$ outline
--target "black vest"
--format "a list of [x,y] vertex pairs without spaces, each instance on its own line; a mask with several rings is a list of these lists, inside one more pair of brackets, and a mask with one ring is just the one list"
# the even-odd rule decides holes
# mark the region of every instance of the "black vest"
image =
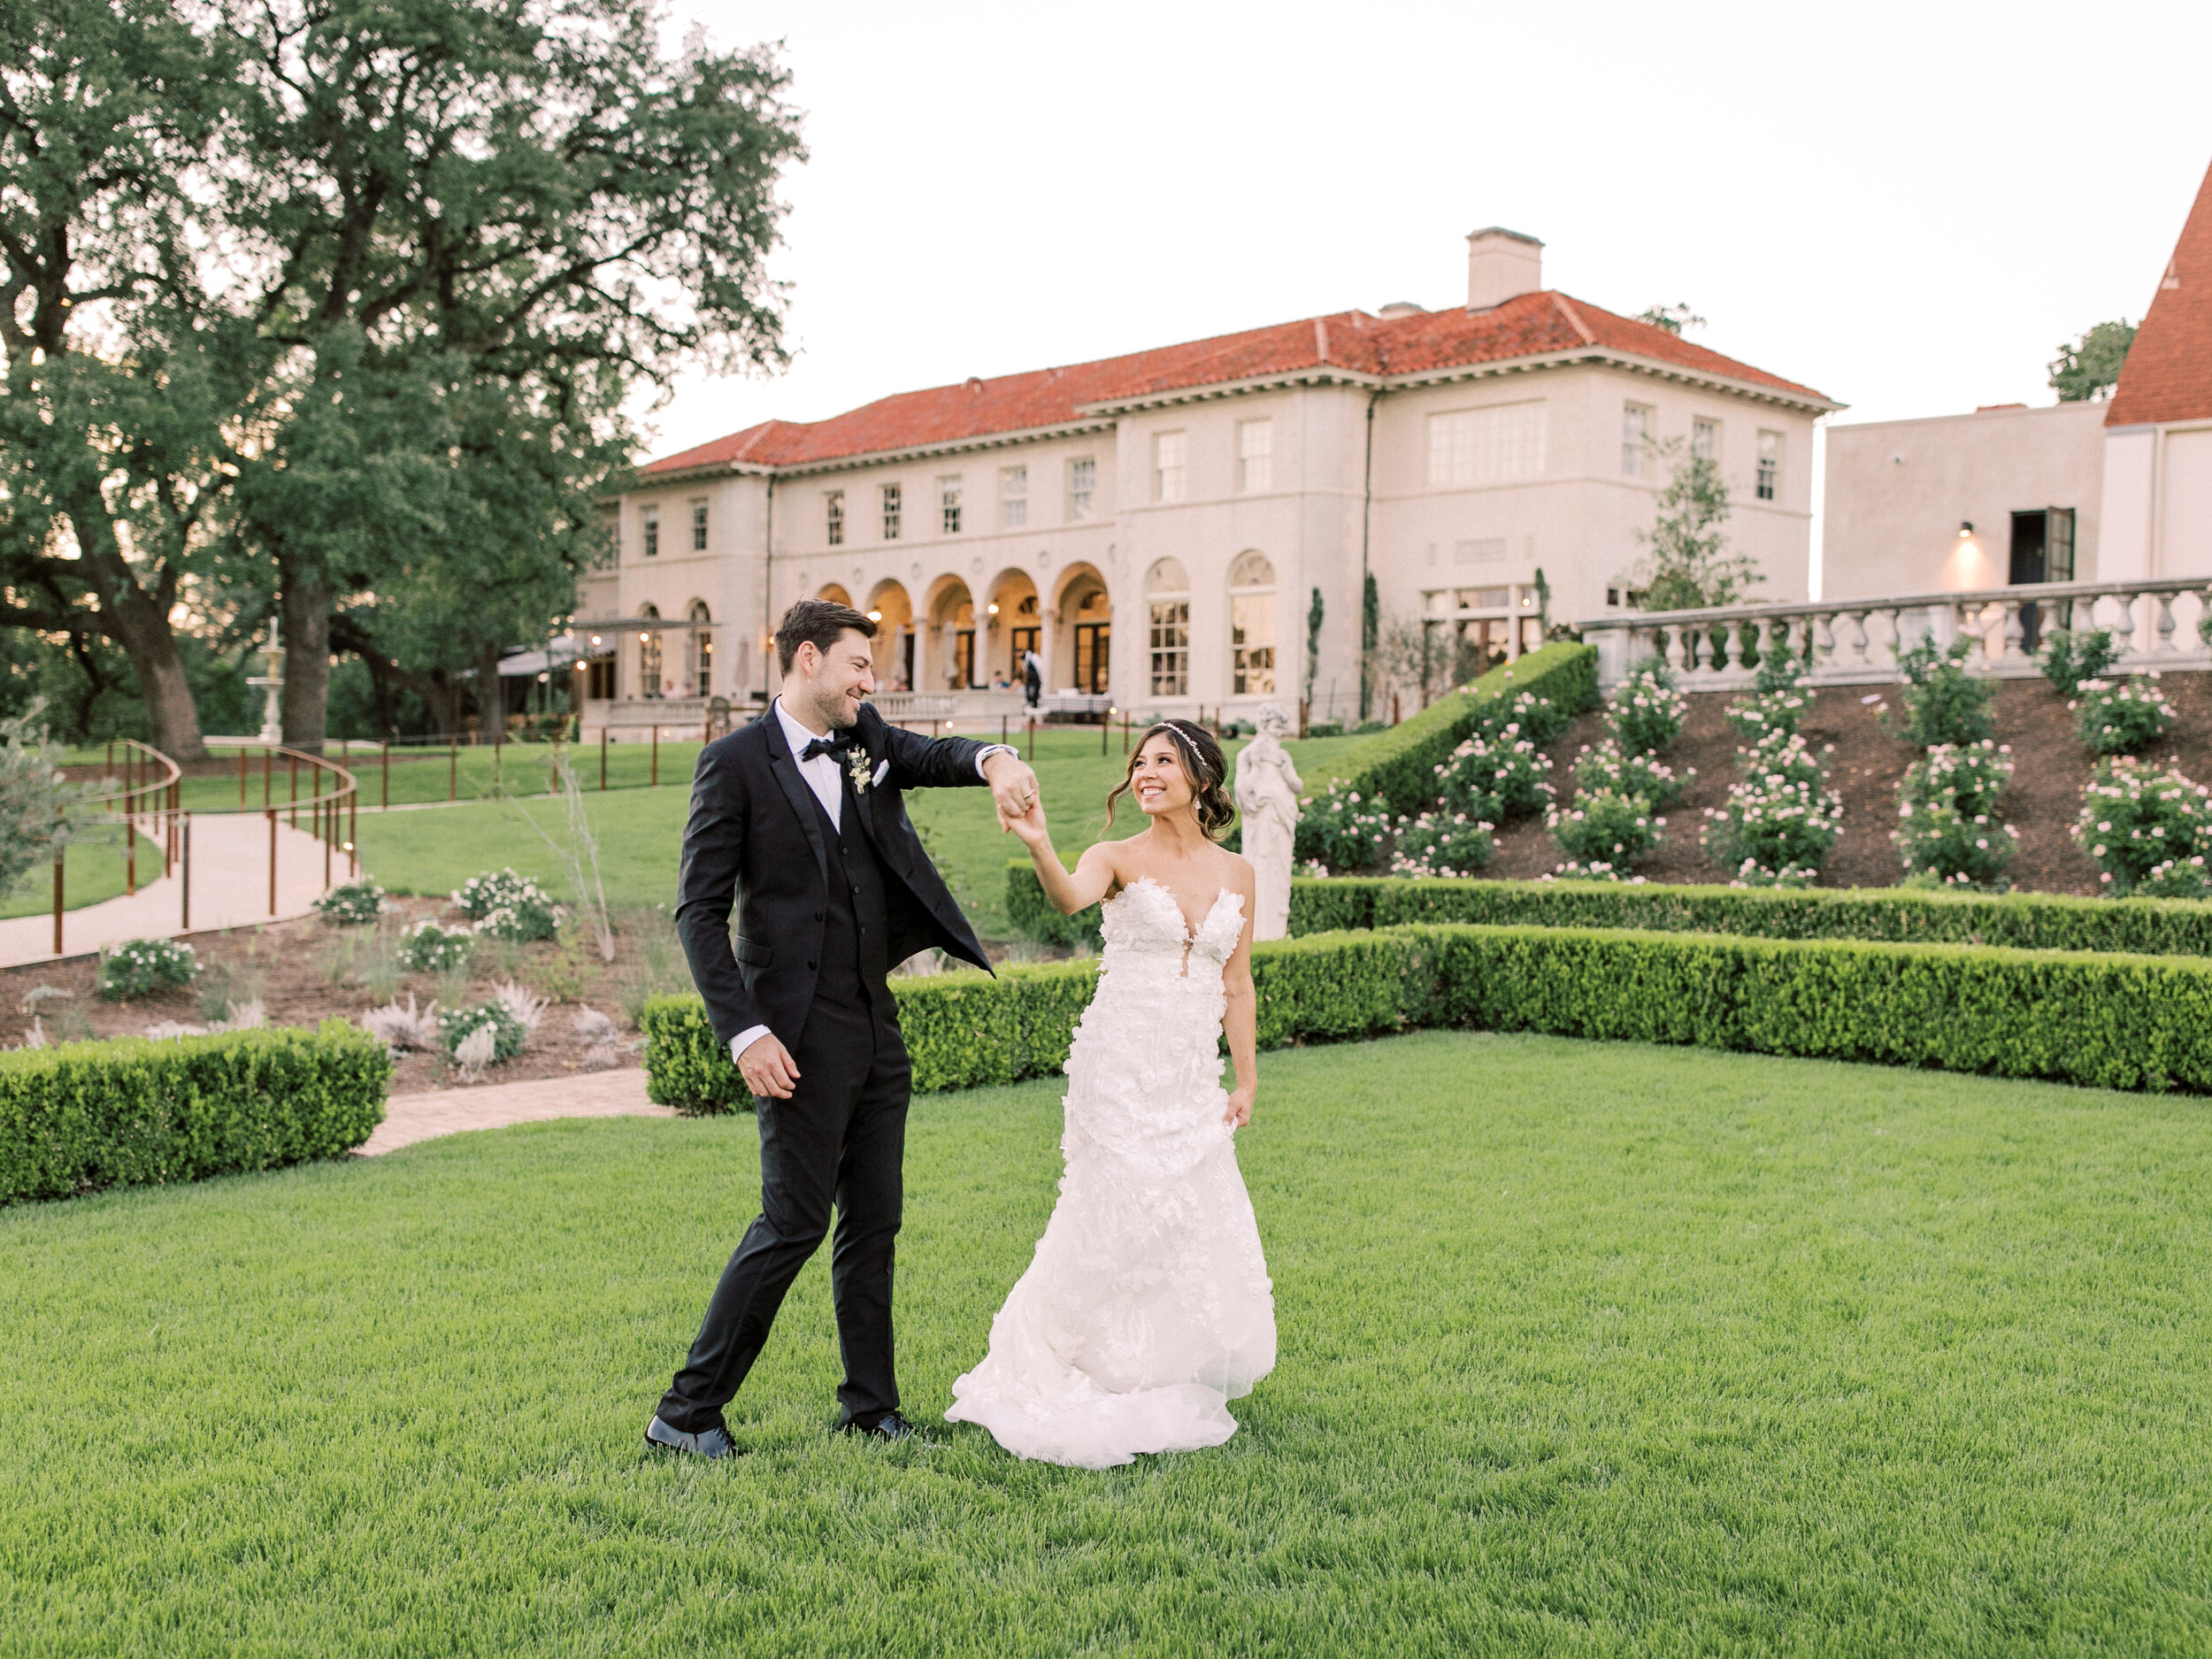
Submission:
[[888,1013],[887,974],[890,969],[890,882],[864,826],[848,778],[841,779],[841,828],[834,826],[816,799],[827,858],[827,901],[816,995],[818,1000]]

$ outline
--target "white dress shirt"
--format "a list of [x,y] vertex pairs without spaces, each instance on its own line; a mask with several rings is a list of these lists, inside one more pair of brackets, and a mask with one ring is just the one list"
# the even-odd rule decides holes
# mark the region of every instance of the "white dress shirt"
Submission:
[[[811,760],[799,760],[810,741],[832,734],[810,731],[789,713],[779,696],[771,706],[798,771],[823,807],[833,827],[841,830],[841,809],[844,788],[839,762],[832,753],[818,754]],[[764,1023],[746,1029],[731,1041],[731,1052],[733,1062],[757,1039],[770,1033],[770,1027]],[[990,744],[982,749],[976,757],[977,776],[983,777],[985,763],[993,753],[1017,753],[1010,744]]]

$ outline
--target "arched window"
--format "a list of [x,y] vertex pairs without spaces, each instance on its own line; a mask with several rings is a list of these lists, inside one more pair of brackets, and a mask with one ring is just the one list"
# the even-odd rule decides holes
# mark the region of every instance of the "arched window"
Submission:
[[1232,673],[1233,695],[1272,695],[1275,689],[1276,606],[1275,572],[1271,562],[1260,552],[1247,550],[1233,561],[1229,579],[1232,636]]
[[[657,700],[663,696],[661,635],[657,630],[647,628],[640,631],[640,665],[639,682],[641,697]],[[656,606],[649,603],[641,607],[639,615],[641,620],[657,621],[661,616]]]
[[1148,613],[1149,687],[1152,696],[1180,698],[1188,695],[1189,619],[1189,583],[1187,572],[1178,559],[1167,558],[1157,561],[1148,573],[1145,583]]
[[[711,634],[705,626],[696,626],[689,631],[687,670],[689,695],[703,698],[711,695],[713,641]],[[694,600],[688,608],[688,620],[696,625],[704,625],[710,621],[710,609],[704,601]]]

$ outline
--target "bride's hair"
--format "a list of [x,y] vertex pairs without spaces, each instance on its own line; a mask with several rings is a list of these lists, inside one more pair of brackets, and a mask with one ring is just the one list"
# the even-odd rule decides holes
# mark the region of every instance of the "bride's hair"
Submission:
[[1190,721],[1170,718],[1154,724],[1136,744],[1122,781],[1107,796],[1107,823],[1112,825],[1117,800],[1131,788],[1133,772],[1145,744],[1156,735],[1165,735],[1172,741],[1182,769],[1193,789],[1193,813],[1208,839],[1217,839],[1235,819],[1235,809],[1225,787],[1228,771],[1226,758],[1216,740],[1202,727]]

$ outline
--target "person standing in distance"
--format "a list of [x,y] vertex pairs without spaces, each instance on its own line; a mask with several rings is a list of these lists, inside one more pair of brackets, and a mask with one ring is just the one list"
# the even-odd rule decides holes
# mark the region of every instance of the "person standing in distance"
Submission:
[[1037,801],[1037,779],[1011,748],[954,737],[929,740],[887,724],[872,704],[873,622],[845,604],[803,599],[786,611],[775,635],[783,688],[765,715],[701,751],[683,846],[675,922],[713,1027],[754,1095],[761,1147],[762,1204],[714,1289],[697,1335],[645,1432],[648,1446],[718,1459],[737,1452],[723,1415],[757,1357],[787,1288],[837,1218],[831,1281],[845,1372],[838,1430],[895,1442],[916,1433],[899,1410],[892,1330],[894,1243],[902,1221],[903,1140],[911,1073],[887,976],[904,958],[932,945],[988,970],[982,949],[908,821],[902,799],[907,788],[987,785],[1004,819],[1021,818]]

